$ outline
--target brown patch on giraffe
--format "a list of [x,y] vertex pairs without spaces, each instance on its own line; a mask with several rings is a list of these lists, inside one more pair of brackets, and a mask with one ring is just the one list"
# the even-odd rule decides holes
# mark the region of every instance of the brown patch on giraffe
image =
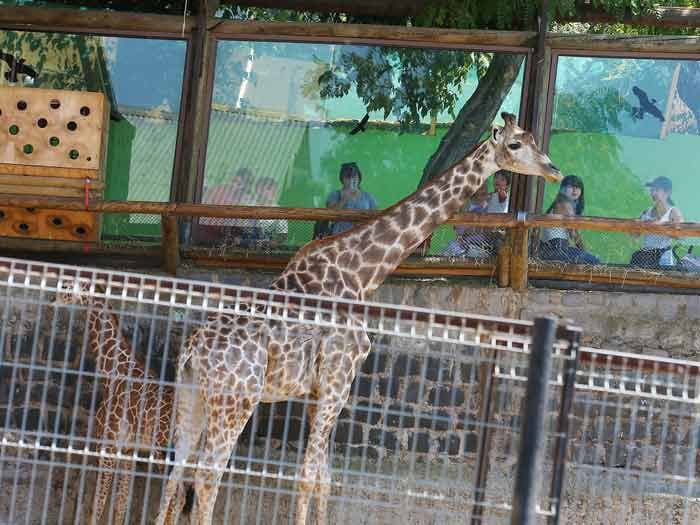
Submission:
[[419,205],[413,208],[413,212],[414,224],[422,224],[428,215],[428,211],[424,207]]
[[477,160],[475,160],[473,164],[473,171],[477,172],[478,173],[482,173],[483,171],[483,165],[481,161]]
[[468,183],[473,189],[479,182],[479,178],[476,174],[472,172],[471,174],[470,172],[467,178]]
[[381,247],[376,245],[373,243],[364,250],[362,254],[363,260],[363,264],[377,264],[381,262],[383,258],[384,251]]
[[409,210],[406,210],[399,214],[395,218],[396,222],[396,226],[401,230],[405,230],[407,228],[411,225],[411,215]]
[[390,227],[385,230],[380,232],[375,238],[375,242],[386,245],[393,245],[400,234],[400,230],[395,230]]
[[401,248],[394,246],[387,253],[384,259],[385,263],[391,266],[398,265],[401,259],[403,254],[403,250]]
[[372,279],[376,272],[377,266],[367,266],[361,268],[358,272],[358,278],[364,287],[369,283],[370,283]]

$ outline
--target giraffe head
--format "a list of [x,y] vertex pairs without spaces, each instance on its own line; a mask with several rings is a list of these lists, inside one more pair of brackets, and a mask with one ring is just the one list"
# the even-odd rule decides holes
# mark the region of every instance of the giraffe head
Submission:
[[517,125],[515,115],[503,112],[501,115],[505,122],[505,126],[494,126],[492,130],[490,140],[495,153],[495,160],[499,168],[525,175],[540,176],[551,183],[561,181],[562,175],[560,171],[551,161],[548,156],[540,151],[535,142],[533,135],[529,132],[524,130]]

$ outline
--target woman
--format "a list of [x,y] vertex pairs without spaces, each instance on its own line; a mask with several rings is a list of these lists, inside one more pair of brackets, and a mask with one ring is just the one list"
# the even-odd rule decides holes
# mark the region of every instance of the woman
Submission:
[[[585,207],[584,185],[582,179],[575,175],[568,175],[561,180],[559,192],[568,196],[573,201],[575,215],[579,216],[583,215]],[[554,202],[547,211],[546,213],[551,213]]]
[[[369,193],[361,190],[362,175],[355,161],[342,164],[339,176],[342,188],[333,192],[328,196],[326,204],[328,208],[341,209],[353,209],[364,210],[377,208],[377,204],[375,198]],[[335,234],[340,233],[349,229],[353,226],[353,222],[342,221],[338,221],[333,223],[330,229],[330,234]]]
[[[671,198],[672,188],[672,183],[670,179],[664,176],[660,176],[645,185],[649,188],[650,196],[653,202],[653,206],[644,211],[640,216],[640,220],[658,224],[683,222],[680,210],[674,204]],[[656,268],[674,266],[675,260],[671,247],[672,237],[656,234],[645,234],[642,239],[642,248],[633,254],[630,261],[631,265],[649,268]]]
[[[599,264],[599,259],[583,249],[583,243],[577,231],[559,227],[544,228],[541,233],[539,249],[541,259],[560,261],[577,264]],[[566,193],[558,193],[547,213],[568,216],[575,216],[575,203]]]

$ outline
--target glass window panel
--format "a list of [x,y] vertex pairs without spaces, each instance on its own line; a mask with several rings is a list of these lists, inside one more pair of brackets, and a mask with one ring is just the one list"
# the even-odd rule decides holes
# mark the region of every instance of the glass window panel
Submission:
[[[562,56],[558,58],[549,154],[565,175],[577,175],[584,183],[585,215],[636,219],[654,204],[647,183],[662,175],[671,181],[671,198],[686,220],[700,221],[700,207],[696,198],[700,189],[700,181],[693,168],[700,163],[699,119],[700,115],[700,61],[669,59]],[[582,232],[589,250],[604,262],[616,264],[627,264],[635,251],[642,247],[645,240],[593,232]],[[547,184],[544,191],[543,210],[547,210],[559,189],[556,185]],[[692,239],[677,241],[687,245]]]
[[[106,94],[111,104],[109,131],[105,200],[139,200],[168,201],[170,196],[187,42],[178,40],[117,37],[55,33],[6,31],[0,34],[0,49],[32,66],[37,72],[36,78],[20,74],[15,79],[7,62],[0,60],[0,86],[19,86],[55,89],[98,91]],[[102,235],[160,235],[159,217],[139,215],[104,215]]]
[[[459,112],[474,91],[493,54],[459,50],[441,50],[340,44],[221,41],[218,46],[202,202],[214,204],[272,205],[295,207],[325,207],[340,187],[341,165],[354,162],[361,172],[361,189],[370,194],[355,205],[388,207],[417,189],[424,167]],[[196,237],[201,241],[218,242],[231,232],[220,232],[220,226],[231,228],[245,240],[245,230],[256,226],[249,221],[201,219]],[[282,246],[291,250],[309,240],[312,232],[307,228],[298,229],[279,220],[268,228],[276,231]],[[501,110],[519,114],[524,60],[517,79],[502,102]],[[431,251],[438,254],[454,236],[452,227],[434,236]]]

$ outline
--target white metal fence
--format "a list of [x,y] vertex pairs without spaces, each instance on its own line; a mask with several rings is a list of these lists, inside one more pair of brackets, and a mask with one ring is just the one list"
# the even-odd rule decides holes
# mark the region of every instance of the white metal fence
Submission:
[[[260,320],[264,325],[318,339],[330,330],[368,334],[373,346],[368,358],[358,369],[347,400],[329,436],[328,520],[332,523],[420,523],[507,522],[510,518],[533,326],[528,322],[369,303],[362,303],[151,276],[0,258],[0,523],[81,523],[89,521],[106,478],[114,476],[105,496],[103,523],[118,523],[123,508],[128,523],[151,523],[162,505],[164,482],[176,461],[173,452],[177,444],[174,401],[202,387],[176,378],[177,361],[193,332],[207,324],[235,329],[239,320]],[[601,441],[597,436],[641,416],[646,383],[640,383],[636,412],[621,414],[619,385],[644,377],[660,409],[646,411],[647,425],[667,425],[683,405],[686,411],[682,419],[695,434],[665,434],[661,442],[649,438],[646,454],[665,454],[669,444],[687,459],[693,454],[693,467],[678,463],[668,473],[683,490],[679,501],[692,524],[697,428],[695,376],[689,371],[687,392],[677,400],[661,396],[656,376],[635,376],[600,361],[603,351],[577,352],[577,329],[560,325],[553,347],[549,402],[544,413],[546,434],[538,493],[539,518],[554,521],[561,502],[563,516],[575,515],[579,486],[601,502],[611,495],[594,480],[609,479],[608,471],[590,459],[590,439],[615,457],[625,440]],[[256,406],[224,469],[213,518],[216,523],[294,523],[309,427],[317,396],[310,394]],[[630,483],[631,462],[622,486],[628,502],[652,490],[650,485]],[[207,470],[204,443],[199,443],[188,465]],[[561,498],[568,423],[572,425],[566,491]],[[116,354],[131,356],[123,369],[109,365]],[[641,470],[639,475],[667,475],[667,470]],[[588,358],[574,377],[577,354]],[[190,486],[196,471],[185,469],[186,486]],[[638,423],[630,435],[638,440],[642,427]],[[227,394],[238,394],[233,382]],[[312,518],[319,502],[312,502]]]

